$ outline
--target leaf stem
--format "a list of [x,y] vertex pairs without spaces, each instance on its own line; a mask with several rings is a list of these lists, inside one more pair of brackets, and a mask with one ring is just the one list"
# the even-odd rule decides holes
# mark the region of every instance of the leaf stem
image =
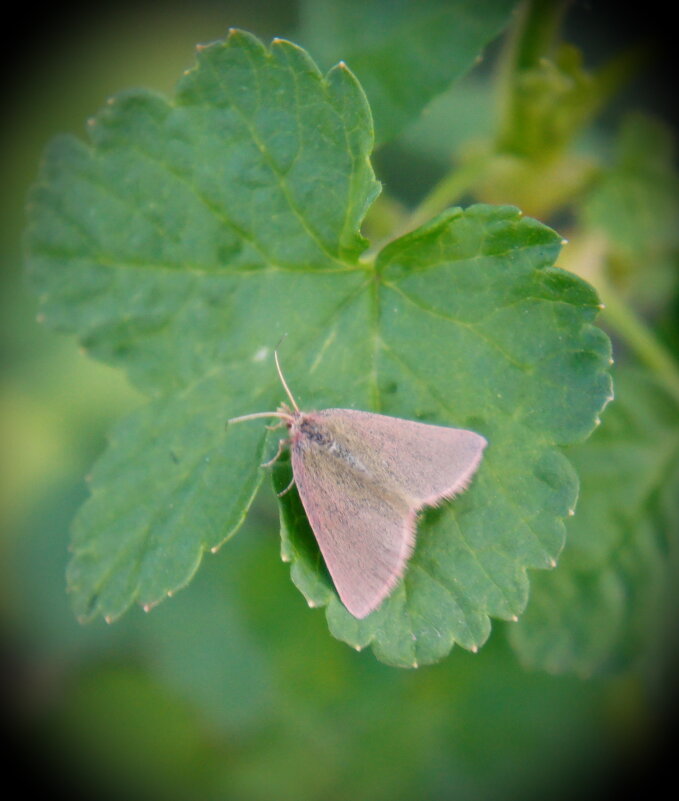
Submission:
[[454,168],[443,177],[424,198],[406,219],[396,234],[396,238],[422,225],[454,203],[471,187],[472,187],[485,172],[493,154],[487,153]]
[[600,279],[596,282],[605,303],[604,319],[615,333],[620,336],[641,361],[654,372],[659,381],[679,404],[679,365],[671,352],[662,344],[654,333],[609,284],[603,283]]

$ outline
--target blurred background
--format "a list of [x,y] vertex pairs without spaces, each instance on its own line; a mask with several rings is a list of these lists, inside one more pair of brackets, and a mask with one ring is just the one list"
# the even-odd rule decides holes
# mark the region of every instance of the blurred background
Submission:
[[[26,7],[12,34],[14,50],[5,53],[2,216],[2,377],[0,386],[3,470],[0,542],[3,717],[23,795],[39,789],[86,798],[314,801],[318,799],[487,799],[601,797],[645,779],[650,769],[661,767],[674,707],[674,685],[666,679],[676,661],[667,656],[651,695],[636,670],[602,671],[586,678],[521,667],[502,624],[496,623],[489,643],[475,656],[458,648],[442,664],[412,672],[384,667],[369,652],[357,653],[329,636],[322,611],[309,611],[279,558],[278,521],[271,491],[265,487],[241,532],[216,556],[208,556],[191,586],[147,615],[136,608],[116,624],[78,625],[70,610],[64,582],[70,519],[86,495],[84,477],[103,447],[111,423],[142,401],[120,373],[84,358],[75,341],[41,328],[20,270],[24,199],[47,141],[62,130],[83,136],[86,120],[113,93],[129,86],[144,86],[169,93],[183,70],[192,64],[195,44],[222,38],[230,26],[245,28],[264,39],[284,35],[306,44],[299,30],[303,13],[294,1],[201,2],[149,2],[60,6],[47,12]],[[490,73],[495,46],[473,82],[464,82],[432,113],[376,156],[377,173],[399,204],[414,204],[436,180],[456,143],[490,126],[489,89],[480,90]],[[647,30],[598,4],[573,3],[565,33],[595,62],[644,34],[662,43],[662,21]],[[660,58],[612,104],[589,139],[591,148],[606,152],[610,127],[625,106],[645,108],[675,122],[666,56]],[[439,125],[450,133],[442,150]]]

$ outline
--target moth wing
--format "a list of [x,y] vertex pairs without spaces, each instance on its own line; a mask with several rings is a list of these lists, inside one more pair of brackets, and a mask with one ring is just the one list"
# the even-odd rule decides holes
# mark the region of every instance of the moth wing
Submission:
[[443,499],[452,497],[466,488],[479,465],[487,442],[484,437],[470,430],[422,423],[373,413],[344,409],[329,409],[315,413],[333,433],[334,437],[353,453],[359,454],[367,469],[379,483],[392,487],[418,508],[436,504]]
[[353,616],[360,619],[368,615],[384,600],[401,578],[414,545],[416,510],[409,505],[406,499],[335,458],[324,449],[305,442],[305,447],[292,447],[292,463],[295,482],[309,521],[336,589],[344,605]]

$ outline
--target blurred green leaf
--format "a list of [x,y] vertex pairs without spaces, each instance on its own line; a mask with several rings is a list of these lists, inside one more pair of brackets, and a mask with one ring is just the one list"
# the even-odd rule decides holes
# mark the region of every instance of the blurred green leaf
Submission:
[[[146,618],[138,627],[145,664],[164,685],[171,687],[192,705],[213,729],[240,737],[264,725],[274,714],[279,696],[275,664],[270,655],[271,640],[263,636],[252,623],[247,612],[256,594],[246,580],[257,570],[265,571],[270,581],[274,556],[266,557],[263,550],[274,541],[262,528],[249,525],[231,549],[228,560],[217,557],[207,559],[197,578],[175,603],[162,605]],[[269,594],[266,599],[273,604],[274,598]]]
[[[58,751],[62,764],[71,768],[70,775],[78,779],[78,788],[103,793],[108,797],[164,798],[177,801],[193,797],[210,798],[214,774],[219,766],[215,746],[195,711],[189,705],[156,684],[144,672],[128,667],[104,667],[89,672],[71,691],[67,708],[59,710],[53,724],[58,725]],[[222,762],[227,756],[219,753]]]
[[[480,139],[487,140],[492,134],[494,121],[493,98],[493,85],[487,77],[481,78],[473,73],[456,82],[451,89],[432,100],[423,114],[403,132],[398,143],[407,153],[426,158],[437,164],[440,170],[450,169],[451,157],[459,157],[460,151],[469,147],[469,143]],[[408,163],[408,169],[412,170],[412,166]]]
[[[587,442],[568,452],[581,476],[582,488],[576,515],[568,526],[568,545],[554,576],[534,576],[529,606],[520,623],[511,629],[511,642],[525,663],[555,672],[573,671],[585,675],[604,670],[618,670],[641,658],[655,644],[661,603],[668,586],[667,550],[679,527],[679,423],[675,405],[647,371],[619,367],[616,373],[616,400],[606,415],[606,424]],[[666,493],[676,500],[673,506],[658,504],[658,498]]]
[[301,40],[322,63],[330,65],[342,59],[352,68],[364,87],[374,114],[378,144],[393,138],[409,123],[415,120],[427,103],[445,90],[477,62],[485,45],[497,36],[509,21],[517,0],[486,0],[481,4],[472,0],[429,0],[425,3],[414,3],[403,0],[307,0],[302,5]]
[[[394,671],[324,635],[322,616],[308,614],[275,554],[273,530],[250,525],[230,546],[230,558],[212,557],[186,591],[146,615],[132,613],[114,627],[79,627],[71,620],[73,635],[90,641],[50,704],[51,735],[63,771],[80,780],[87,777],[95,791],[155,798],[247,798],[253,801],[319,799],[335,795],[393,801],[446,794],[448,788],[466,788],[464,798],[533,798],[532,787],[546,793],[557,775],[568,775],[570,787],[580,774],[587,783],[602,766],[611,726],[602,706],[602,685],[522,671],[500,637],[494,637],[477,656],[458,649],[445,663],[424,671]],[[25,602],[34,604],[33,593],[42,589],[42,625],[23,628],[27,638],[52,638],[51,663],[39,662],[41,681],[65,663],[59,648],[65,633],[53,614],[65,547],[65,522],[47,511],[39,520],[40,533],[25,536],[26,561],[36,551]],[[60,618],[67,622],[67,610],[59,604]],[[533,760],[521,760],[521,753],[532,753]]]
[[582,204],[581,213],[583,224],[589,232],[603,238],[607,265],[608,279],[640,308],[656,308],[666,303],[676,288],[679,271],[679,176],[676,169],[673,132],[662,121],[640,114],[630,114],[624,119],[618,136],[614,161],[602,174]]
[[276,40],[269,51],[250,35],[234,32],[227,41],[202,49],[197,68],[185,74],[173,103],[144,91],[115,97],[90,125],[92,144],[62,138],[50,150],[33,196],[28,259],[45,318],[54,326],[77,332],[94,356],[126,367],[134,381],[154,399],[119,424],[91,477],[91,495],[75,520],[69,584],[78,616],[117,618],[135,601],[149,608],[191,580],[205,550],[215,550],[238,529],[261,481],[266,438],[264,424],[224,425],[231,416],[274,408],[281,395],[271,360],[271,344],[286,330],[287,376],[305,408],[354,407],[479,430],[491,443],[473,487],[454,503],[425,514],[407,578],[380,609],[360,623],[345,612],[330,586],[303,517],[283,506],[284,555],[293,561],[293,577],[312,603],[326,603],[331,632],[358,648],[370,643],[381,660],[404,667],[438,660],[457,642],[475,651],[488,637],[491,616],[509,620],[523,611],[528,591],[526,568],[552,567],[563,545],[563,519],[575,501],[578,480],[557,447],[586,438],[610,393],[608,338],[593,324],[599,299],[588,284],[552,266],[560,249],[559,235],[511,207],[452,209],[423,228],[388,245],[374,261],[358,259],[365,245],[358,227],[378,189],[368,159],[373,139],[369,111],[360,88],[346,68],[337,67],[324,78],[301,49]]

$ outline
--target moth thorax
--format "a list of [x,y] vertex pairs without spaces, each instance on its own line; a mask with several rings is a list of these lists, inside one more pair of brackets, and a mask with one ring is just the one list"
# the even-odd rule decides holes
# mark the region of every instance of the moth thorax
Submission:
[[310,441],[322,447],[329,447],[332,443],[333,439],[329,433],[307,416],[303,416],[299,424],[299,430],[302,435]]

